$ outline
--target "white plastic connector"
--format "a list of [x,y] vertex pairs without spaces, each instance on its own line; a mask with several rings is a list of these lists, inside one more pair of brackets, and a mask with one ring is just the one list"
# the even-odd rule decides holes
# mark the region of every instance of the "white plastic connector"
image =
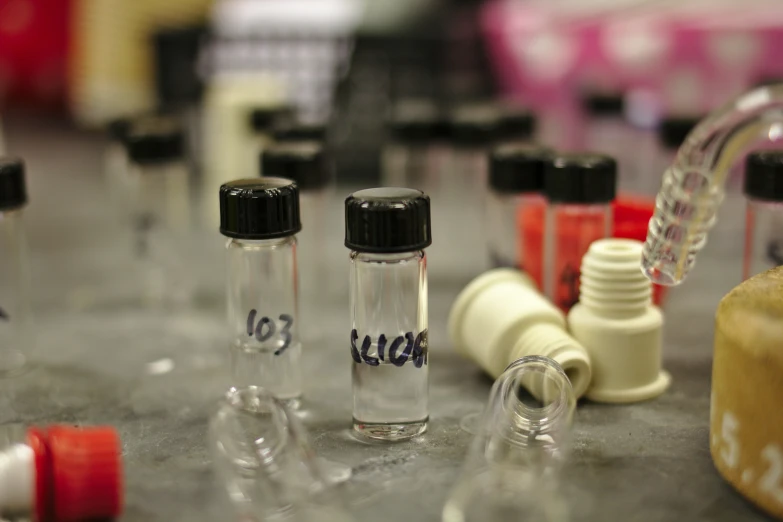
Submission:
[[580,286],[580,302],[570,310],[568,317],[569,331],[588,351],[593,367],[593,382],[587,393],[588,399],[600,402],[623,403],[646,400],[662,394],[670,384],[670,375],[662,370],[661,355],[663,317],[660,311],[651,301],[652,290],[651,285],[639,268],[643,244],[637,241],[624,239],[604,239],[593,242],[582,260]]
[[17,443],[0,452],[0,508],[3,514],[21,514],[29,512],[34,503],[35,468],[33,450],[26,444]]
[[510,363],[524,356],[538,355],[554,359],[568,375],[577,398],[584,394],[591,380],[591,366],[586,350],[565,331],[565,319],[562,313],[536,290],[533,282],[521,272],[511,269],[496,269],[487,272],[472,281],[458,296],[451,310],[449,318],[449,335],[457,351],[474,361],[496,380]]

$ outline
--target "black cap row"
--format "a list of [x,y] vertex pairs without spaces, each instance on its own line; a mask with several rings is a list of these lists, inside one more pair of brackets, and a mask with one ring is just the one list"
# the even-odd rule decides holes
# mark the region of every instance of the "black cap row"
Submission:
[[[390,253],[414,251],[425,248],[431,244],[430,206],[429,197],[420,191],[406,188],[376,188],[357,191],[350,195],[345,201],[345,245],[353,250],[365,252]],[[299,189],[295,183],[287,179],[271,177],[237,180],[222,185],[219,192],[220,206],[220,231],[224,236],[248,240],[263,240],[287,237],[295,234],[301,230],[299,202]]]
[[493,103],[475,103],[458,106],[448,112],[443,110],[433,101],[414,99],[399,101],[390,112],[388,124],[390,133],[395,141],[410,144],[425,143],[436,140],[449,139],[457,146],[472,147],[487,147],[498,141],[527,140],[533,136],[537,122],[535,116],[526,108],[514,105],[501,105]]
[[524,145],[510,145],[499,147],[493,151],[490,162],[489,185],[495,191],[501,193],[543,193],[549,201],[560,203],[607,203],[615,198],[616,188],[617,166],[615,160],[608,156],[590,153],[562,153],[556,154],[546,148]]

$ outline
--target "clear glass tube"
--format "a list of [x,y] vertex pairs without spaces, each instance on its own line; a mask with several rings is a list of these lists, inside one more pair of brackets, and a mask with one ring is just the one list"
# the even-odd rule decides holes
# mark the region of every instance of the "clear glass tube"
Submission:
[[675,161],[665,172],[661,189],[657,197],[655,214],[651,219],[642,259],[642,269],[648,278],[656,284],[675,285],[681,283],[693,267],[697,255],[706,243],[707,235],[715,222],[717,210],[724,198],[726,180],[732,168],[751,149],[770,143],[780,143],[783,138],[783,84],[753,89],[712,113],[693,130],[678,151]]
[[774,267],[783,265],[783,202],[775,201],[766,201],[748,197],[746,220],[746,230],[744,259],[743,280]]
[[507,267],[523,269],[525,265],[524,241],[522,241],[522,231],[520,227],[520,220],[527,216],[522,214],[528,209],[540,209],[540,216],[543,217],[546,200],[540,194],[532,193],[514,194],[502,193],[490,190],[488,194],[485,209],[487,227],[485,231],[488,243],[489,260],[491,268]]
[[30,278],[27,242],[23,224],[23,209],[18,208],[0,212],[0,275],[0,377],[15,374],[24,370],[34,341],[30,296]]
[[403,440],[426,432],[428,418],[428,330],[426,257],[423,251],[394,254],[374,254],[354,252],[350,255],[350,287],[352,378],[353,386],[353,429],[367,437],[385,440]]
[[159,164],[145,165],[131,164],[129,175],[131,199],[131,224],[133,232],[133,252],[140,263],[144,302],[154,305],[184,305],[192,299],[194,291],[193,273],[188,266],[191,250],[191,204],[189,186],[190,171],[182,161],[172,161]]
[[494,384],[475,437],[465,460],[461,474],[443,510],[443,522],[498,522],[512,520],[521,520],[537,522],[563,520],[565,508],[558,500],[556,494],[558,473],[570,451],[570,429],[576,402],[573,390],[566,374],[556,362],[546,357],[531,356],[521,358],[510,365]]
[[209,436],[214,466],[219,479],[226,489],[238,516],[243,520],[309,522],[347,522],[353,520],[346,509],[340,493],[329,481],[302,425],[285,403],[277,399],[268,391],[258,387],[251,386],[239,389],[231,388],[221,402],[209,425]]
[[554,304],[566,313],[579,299],[579,280],[582,258],[593,241],[610,237],[612,230],[612,207],[610,203],[589,204],[553,203],[548,206],[546,213],[544,248],[544,293]]
[[299,336],[299,327],[297,281],[297,240],[295,235],[283,238],[266,240],[251,240],[231,239],[226,242],[228,323],[233,338],[230,347],[230,362],[233,386],[262,386],[292,407],[297,408],[302,393],[301,356],[302,348]]
[[414,188],[427,193],[434,193],[437,189],[437,180],[441,161],[438,155],[438,150],[433,143],[407,144],[392,142],[384,148],[382,169],[384,186],[395,187],[405,187]]

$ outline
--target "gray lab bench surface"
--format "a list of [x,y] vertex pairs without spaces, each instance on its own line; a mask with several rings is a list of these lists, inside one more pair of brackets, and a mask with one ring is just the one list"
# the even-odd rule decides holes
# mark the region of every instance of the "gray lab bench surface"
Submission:
[[[76,131],[63,122],[19,115],[4,120],[9,152],[26,158],[31,202],[27,215],[37,339],[36,371],[7,384],[0,405],[4,423],[114,424],[122,436],[126,479],[124,520],[152,522],[231,520],[223,495],[215,480],[206,443],[208,418],[226,387],[224,317],[222,306],[223,240],[216,232],[199,238],[201,250],[183,269],[192,269],[214,283],[191,312],[164,313],[140,310],[122,299],[135,283],[125,270],[129,256],[127,228],[119,223],[102,176],[102,140],[94,134]],[[716,473],[707,448],[714,311],[720,298],[739,281],[744,223],[743,200],[734,194],[727,199],[716,229],[687,283],[670,291],[665,310],[665,366],[674,378],[671,388],[659,399],[634,405],[618,406],[580,402],[575,420],[573,451],[563,485],[573,520],[601,522],[748,521],[768,519],[738,495]],[[472,437],[457,426],[464,415],[484,405],[491,383],[475,365],[454,353],[445,331],[448,309],[460,289],[459,284],[434,284],[436,266],[430,265],[430,426],[427,434],[410,442],[386,445],[361,443],[350,437],[351,402],[348,305],[345,287],[337,284],[332,299],[309,318],[311,336],[304,346],[306,425],[321,456],[350,465],[354,475],[345,489],[361,521],[437,521]],[[347,280],[347,251],[342,246],[342,199],[346,190],[337,189],[328,220],[328,247],[323,257],[334,283]],[[455,244],[453,255],[478,255],[483,245],[458,252]],[[434,230],[435,241],[442,241],[445,231]]]

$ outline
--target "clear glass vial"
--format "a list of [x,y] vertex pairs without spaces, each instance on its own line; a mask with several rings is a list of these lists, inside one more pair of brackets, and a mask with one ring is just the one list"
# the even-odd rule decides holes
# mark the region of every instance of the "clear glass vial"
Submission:
[[143,118],[132,124],[127,136],[127,149],[129,161],[128,189],[134,254],[140,264],[143,293],[142,300],[150,305],[185,305],[194,295],[194,274],[188,269],[185,261],[190,253],[191,226],[190,171],[185,159],[184,135],[178,122],[170,118],[161,116]]
[[273,177],[278,175],[273,173],[264,173],[263,168],[263,163],[259,164],[259,159],[265,150],[271,146],[274,142],[273,132],[275,127],[293,119],[293,110],[289,107],[282,105],[278,106],[260,107],[250,111],[249,123],[251,131],[255,139],[255,148],[251,148],[248,152],[247,165],[247,178],[259,175],[264,176],[264,175]]
[[296,184],[286,179],[265,177],[232,181],[221,186],[219,194],[220,204],[220,233],[228,238],[226,248],[228,324],[231,337],[230,354],[232,386],[262,386],[294,408],[298,407],[302,391],[301,356],[302,348],[299,336],[297,265],[297,234],[301,229],[299,210],[299,192]]
[[[542,195],[544,180],[544,172],[547,162],[551,160],[551,152],[547,149],[531,145],[517,144],[508,144],[497,147],[492,153],[490,161],[489,188],[485,210],[486,235],[488,242],[488,251],[491,268],[507,267],[525,269],[526,263],[526,254],[523,250],[522,235],[525,226],[521,221],[527,219],[544,219],[545,200]],[[541,256],[542,251],[539,247],[537,254]],[[532,263],[540,265],[540,261]]]
[[747,198],[746,228],[743,279],[747,279],[766,270],[783,264],[783,151],[767,151],[750,154],[746,161],[744,193]]
[[571,426],[576,404],[576,398],[566,373],[554,360],[539,356],[527,356],[514,361],[494,383],[476,435],[467,455],[459,479],[444,507],[442,522],[499,522],[513,520],[548,522],[567,520],[565,507],[557,494],[559,471],[569,454]]
[[107,129],[107,141],[104,153],[104,175],[110,200],[121,221],[127,217],[125,213],[128,207],[127,195],[128,181],[128,158],[126,144],[128,132],[131,126],[131,120],[127,118],[119,118],[109,122]]
[[273,132],[274,140],[278,142],[305,141],[314,141],[323,143],[327,141],[327,128],[325,124],[314,122],[302,122],[291,119],[286,121],[282,121],[275,125]]
[[25,370],[28,358],[33,347],[34,339],[30,298],[30,279],[27,243],[23,220],[23,210],[27,203],[24,163],[19,158],[0,157],[0,251],[2,255],[0,259],[0,377],[17,374]]
[[241,520],[283,520],[295,522],[347,522],[352,519],[348,513],[341,495],[330,480],[321,460],[317,457],[305,428],[284,402],[277,399],[267,390],[254,386],[230,388],[209,421],[209,436],[214,466],[221,482],[225,487],[232,504]]
[[383,150],[382,167],[382,178],[384,186],[404,186],[430,192],[435,188],[439,172],[438,147],[435,146],[439,131],[440,119],[440,112],[434,103],[426,100],[401,100],[392,109],[388,123],[389,139]]
[[619,166],[618,170],[624,177],[627,169],[629,173],[633,163],[634,146],[631,126],[625,118],[626,103],[623,94],[618,92],[595,92],[586,96],[581,100],[586,120],[584,127],[585,136],[584,149],[607,155],[617,159]]
[[565,313],[579,300],[579,280],[582,258],[593,241],[609,237],[612,232],[612,202],[615,198],[617,169],[614,159],[605,155],[589,153],[558,154],[547,165],[544,177],[544,193],[548,201],[546,215],[544,247],[544,294]]
[[375,188],[354,192],[345,201],[345,246],[350,249],[350,309],[351,317],[350,350],[353,361],[352,372],[353,400],[353,428],[357,433],[370,438],[391,441],[408,439],[426,431],[428,420],[428,326],[426,257],[423,249],[431,245],[430,198],[418,190],[403,188]]

